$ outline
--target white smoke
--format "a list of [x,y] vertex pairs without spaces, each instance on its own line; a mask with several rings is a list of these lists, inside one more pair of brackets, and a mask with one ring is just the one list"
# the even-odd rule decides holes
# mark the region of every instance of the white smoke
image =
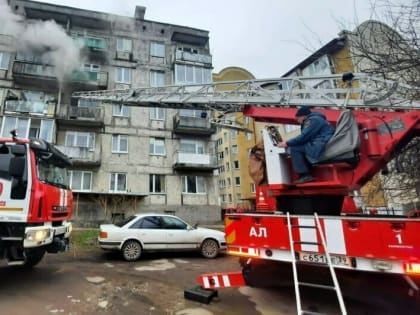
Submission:
[[28,21],[21,16],[13,13],[5,0],[0,0],[0,33],[13,36],[14,38],[15,49],[19,52],[26,53],[35,53],[41,56],[43,61],[54,66],[54,70],[58,80],[62,82],[65,76],[71,73],[75,69],[79,68],[80,64],[80,48],[76,43],[65,31],[62,27],[51,20],[49,21],[34,20]]

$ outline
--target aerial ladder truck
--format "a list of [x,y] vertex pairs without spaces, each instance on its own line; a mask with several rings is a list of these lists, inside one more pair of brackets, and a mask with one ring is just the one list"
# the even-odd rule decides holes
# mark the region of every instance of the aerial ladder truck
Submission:
[[[382,79],[373,75],[347,73],[342,75],[331,75],[260,80],[237,81],[118,90],[82,92],[74,93],[73,97],[136,106],[210,110],[222,113],[241,112],[259,122],[265,122],[268,127],[262,131],[265,171],[265,180],[256,183],[256,211],[225,214],[225,229],[228,253],[239,257],[243,270],[200,275],[197,279],[201,289],[209,290],[246,285],[254,286],[268,265],[283,269],[285,264],[291,266],[299,315],[303,312],[300,299],[300,285],[317,285],[299,281],[298,272],[300,265],[317,267],[321,264],[331,277],[333,283],[328,286],[336,292],[341,311],[346,313],[342,294],[335,271],[381,273],[401,276],[412,294],[419,293],[420,257],[420,221],[418,209],[398,214],[365,212],[355,206],[352,196],[376,174],[382,170],[412,140],[420,135],[420,103],[410,99],[418,90],[397,82]],[[326,116],[328,121],[336,127],[336,132],[328,143],[321,161],[311,167],[316,180],[308,183],[294,184],[297,176],[292,170],[290,158],[286,149],[277,147],[279,139],[277,132],[273,132],[272,124],[296,124],[295,118],[296,108],[307,104]],[[194,292],[185,291],[186,298],[194,298]],[[319,284],[321,288],[327,285]]]

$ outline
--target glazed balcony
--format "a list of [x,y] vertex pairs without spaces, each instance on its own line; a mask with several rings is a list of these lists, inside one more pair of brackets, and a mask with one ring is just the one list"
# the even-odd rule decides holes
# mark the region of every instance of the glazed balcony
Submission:
[[43,116],[53,116],[55,111],[56,103],[49,103],[38,101],[34,101],[12,100],[5,100],[4,112],[21,113],[28,113],[32,115]]
[[108,85],[108,73],[103,71],[81,71],[80,70],[72,72],[71,80],[73,85],[77,85],[76,89],[106,89]]

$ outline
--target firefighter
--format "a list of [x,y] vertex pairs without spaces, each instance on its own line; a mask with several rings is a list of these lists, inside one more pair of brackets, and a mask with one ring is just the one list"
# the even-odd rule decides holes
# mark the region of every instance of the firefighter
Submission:
[[327,143],[334,133],[334,128],[327,122],[325,115],[317,112],[311,112],[311,109],[307,106],[302,106],[297,111],[295,115],[297,121],[301,126],[301,134],[298,136],[287,141],[279,142],[277,147],[289,148],[294,172],[298,174],[299,178],[293,184],[299,184],[309,182],[315,179],[310,173],[310,166],[318,162],[325,149]]

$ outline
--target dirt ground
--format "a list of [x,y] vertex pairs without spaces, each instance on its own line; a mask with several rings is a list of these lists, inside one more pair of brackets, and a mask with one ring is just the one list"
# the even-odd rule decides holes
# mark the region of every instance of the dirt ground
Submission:
[[[240,270],[237,258],[224,255],[212,260],[202,258],[197,254],[147,254],[137,262],[129,263],[122,260],[119,254],[105,252],[99,249],[89,249],[47,255],[39,265],[31,270],[23,270],[0,265],[0,314],[15,315],[29,314],[33,315],[54,314],[80,315],[85,314],[202,315],[253,315],[296,314],[294,287],[262,289],[248,287],[224,289],[219,291],[219,296],[209,304],[184,299],[184,289],[196,286],[195,278],[202,273]],[[375,300],[374,295],[380,288],[392,285],[388,282],[380,283],[376,280],[376,288],[369,289],[369,282],[360,278],[360,291],[372,301],[366,304],[346,299],[349,314],[389,315],[400,314],[420,314],[406,303],[399,304],[392,297],[384,298],[379,294],[379,299]],[[309,291],[306,309],[326,314],[340,314],[334,295],[318,291]],[[383,306],[385,302],[390,302],[394,309]]]
[[118,254],[105,252],[98,250],[71,252],[55,255],[47,255],[37,267],[29,271],[5,267],[0,267],[0,296],[1,314],[15,315],[30,314],[34,315],[41,314],[168,314],[180,315],[195,314],[253,314],[249,312],[256,306],[236,289],[226,289],[223,294],[223,299],[217,299],[208,305],[184,299],[184,289],[194,287],[195,277],[204,272],[238,270],[237,259],[225,256],[210,261],[195,254],[174,255],[170,254],[149,254],[136,263],[128,263],[122,260]]

